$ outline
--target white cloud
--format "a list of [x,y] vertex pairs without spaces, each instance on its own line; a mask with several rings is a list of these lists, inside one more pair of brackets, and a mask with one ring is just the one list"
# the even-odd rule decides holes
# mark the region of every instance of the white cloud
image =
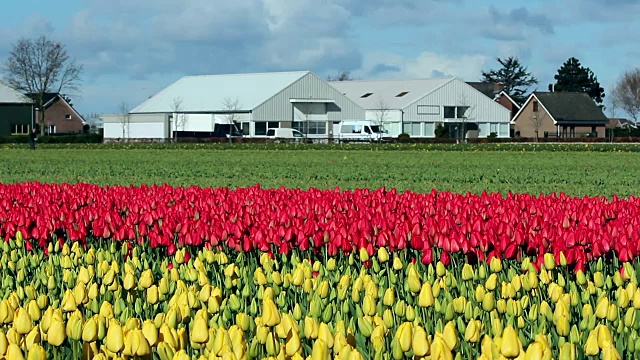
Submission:
[[364,55],[365,61],[363,67],[353,74],[357,77],[369,77],[373,70],[377,68],[379,64],[384,64],[389,67],[396,67],[390,71],[377,72],[375,77],[380,78],[427,78],[437,76],[455,76],[468,81],[474,81],[479,79],[482,69],[490,58],[481,54],[475,54],[448,56],[431,52],[423,52],[415,57],[408,57],[395,54],[379,52],[380,53],[368,53]]

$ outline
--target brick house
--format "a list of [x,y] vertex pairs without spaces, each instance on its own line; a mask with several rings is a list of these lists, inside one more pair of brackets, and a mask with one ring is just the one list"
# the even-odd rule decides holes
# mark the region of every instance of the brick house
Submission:
[[495,101],[499,103],[511,111],[511,119],[513,119],[520,109],[520,105],[515,102],[506,92],[502,91],[500,93],[495,96],[494,101]]
[[511,117],[512,119],[519,110],[521,106],[515,102],[506,92],[502,90],[504,86],[500,83],[482,82],[466,82],[477,90],[481,92],[488,97],[492,99],[511,111]]
[[533,92],[512,120],[511,123],[514,136],[529,138],[556,137],[566,138],[589,137],[605,137],[605,127],[609,121],[600,108],[586,93],[572,92]]
[[[44,93],[44,99],[45,117],[44,121],[45,129],[45,133],[50,134],[77,133],[83,133],[85,122],[84,118],[75,110],[67,97],[58,93]],[[35,116],[36,122],[40,122],[40,111],[36,107]],[[28,95],[37,102],[37,96],[30,94]]]

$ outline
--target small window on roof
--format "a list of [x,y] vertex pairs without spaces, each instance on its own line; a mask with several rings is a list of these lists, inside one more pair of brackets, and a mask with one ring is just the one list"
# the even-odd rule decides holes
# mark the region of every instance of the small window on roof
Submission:
[[395,96],[398,97],[402,97],[406,95],[407,94],[409,93],[406,91],[404,91]]
[[360,97],[362,98],[366,98],[372,95],[374,93],[365,93],[365,94]]

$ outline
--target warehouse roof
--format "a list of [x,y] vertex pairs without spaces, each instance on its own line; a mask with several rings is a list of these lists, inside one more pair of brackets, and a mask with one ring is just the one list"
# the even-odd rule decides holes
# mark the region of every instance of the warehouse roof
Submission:
[[0,103],[21,104],[32,104],[33,102],[32,100],[23,94],[0,81]]
[[406,107],[454,79],[451,76],[446,78],[415,79],[403,80],[366,80],[344,81],[331,81],[330,84],[349,98],[365,109],[380,109],[381,105],[381,99],[383,99],[386,106],[390,109],[402,109]]
[[221,112],[230,110],[224,106],[227,99],[233,102],[237,101],[238,108],[232,110],[239,111],[251,111],[310,72],[306,71],[299,71],[297,72],[278,72],[212,75],[185,76],[150,98],[132,110],[131,113],[166,113],[173,112],[174,99],[182,99],[181,107],[183,112]]

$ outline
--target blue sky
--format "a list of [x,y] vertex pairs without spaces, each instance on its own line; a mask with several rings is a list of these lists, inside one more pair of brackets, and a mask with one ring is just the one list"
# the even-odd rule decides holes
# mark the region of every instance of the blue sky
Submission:
[[61,0],[53,2],[22,0],[6,2],[0,15],[0,62],[4,63],[13,43],[21,37],[35,37],[45,34],[65,44],[69,53],[84,65],[83,84],[80,92],[73,97],[77,109],[83,114],[116,112],[120,103],[127,102],[133,107],[184,75],[291,70],[311,70],[324,77],[346,69],[356,78],[408,78],[453,75],[468,81],[479,80],[481,71],[497,67],[496,57],[517,56],[540,81],[538,89],[545,90],[563,61],[573,56],[592,69],[607,92],[615,80],[627,69],[640,66],[640,48],[635,34],[640,33],[640,0],[557,0],[553,1],[411,0],[142,0],[131,1]]

